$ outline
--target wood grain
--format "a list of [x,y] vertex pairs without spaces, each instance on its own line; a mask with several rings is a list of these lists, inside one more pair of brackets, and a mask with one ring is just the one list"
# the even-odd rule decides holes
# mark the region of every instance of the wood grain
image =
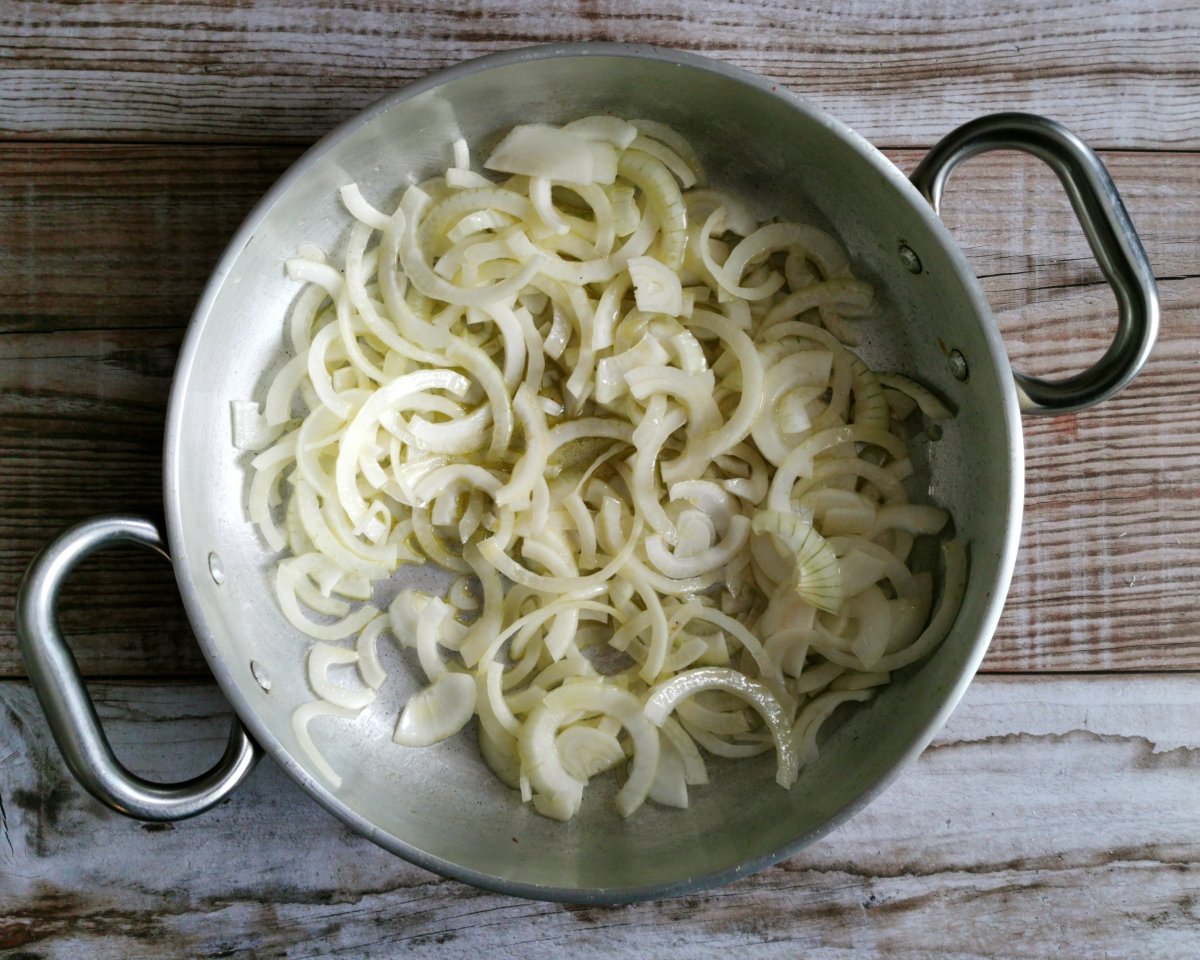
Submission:
[[[1106,162],[1140,233],[1159,284],[1163,310],[1159,343],[1141,376],[1120,396],[1087,412],[1060,418],[1025,418],[1027,509],[1018,568],[1004,618],[986,664],[990,670],[1186,668],[1197,663],[1195,623],[1200,593],[1200,509],[1200,401],[1195,386],[1200,365],[1200,245],[1194,226],[1200,219],[1200,156],[1182,153],[1159,163],[1137,155],[1105,155]],[[1116,330],[1116,305],[1057,180],[1040,162],[1022,155],[994,154],[967,163],[951,184],[943,206],[945,217],[990,297],[1014,366],[1040,376],[1059,377],[1076,372],[1102,356]]]
[[[160,510],[162,424],[175,355],[194,302],[227,239],[264,190],[298,154],[294,147],[12,144],[0,148],[0,458],[7,484],[0,506],[0,606],[10,609],[20,576],[36,550],[60,528],[97,512]],[[1026,421],[1028,506],[1017,576],[985,670],[1196,669],[1200,639],[1190,627],[1198,614],[1200,403],[1194,384],[1200,368],[1200,285],[1195,224],[1200,221],[1200,162],[1195,154],[1105,153],[1161,281],[1165,317],[1159,345],[1143,376],[1120,397],[1087,414]],[[1044,376],[1073,372],[1101,353],[1114,327],[1112,300],[1055,179],[1034,161],[996,153],[966,165],[946,193],[946,216],[992,300],[1015,363]],[[85,673],[102,676],[204,673],[167,566],[149,555],[134,551],[89,563],[65,598],[63,619]],[[22,675],[10,621],[0,619],[0,676]],[[895,150],[891,157],[907,171],[921,153]]]
[[[257,200],[300,154],[298,147],[220,147],[28,144],[0,143],[0,335],[132,328],[182,329],[220,253]],[[4,356],[19,350],[14,340],[5,339]]]
[[[728,0],[453,0],[449,3],[297,0],[14,0],[0,5],[0,956],[7,960],[223,957],[757,957],[827,960],[1105,957],[1194,960],[1200,940],[1200,631],[1200,398],[1200,11],[1186,0],[805,2]],[[498,49],[569,40],[613,40],[695,50],[784,84],[840,117],[910,170],[930,145],[957,124],[991,110],[1024,109],[1060,118],[1104,154],[1151,256],[1164,301],[1163,334],[1144,374],[1119,398],[1080,416],[1026,421],[1027,509],[1016,578],[984,670],[931,748],[873,805],[799,857],[732,885],[686,898],[614,909],[566,907],[496,897],[422,872],[347,831],[268,760],[217,811],[177,825],[140,825],[101,808],[66,773],[31,692],[22,675],[9,615],[20,574],[35,550],[62,526],[101,511],[160,509],[162,423],[175,355],[192,308],[225,243],[264,190],[308,144],[368,103],[418,77]],[[132,548],[91,559],[66,587],[62,624],[89,676],[154,678],[149,682],[90,684],[118,754],[140,773],[163,780],[190,776],[221,754],[228,709],[206,676],[166,563]],[[1014,363],[1048,377],[1076,371],[1101,354],[1113,332],[1113,303],[1055,179],[1034,160],[992,153],[964,165],[948,189],[944,215],[989,294]]]
[[1109,148],[1194,149],[1200,142],[1200,32],[1194,5],[1183,0],[1045,3],[1023,0],[998,6],[942,0],[860,0],[850,5],[732,0],[583,0],[537,5],[512,0],[436,3],[318,2],[98,2],[79,5],[31,0],[13,0],[0,15],[0,136],[26,138],[280,142],[307,143],[384,93],[448,65],[501,49],[533,44],[591,39],[658,45],[698,51],[785,83],[843,119],[874,142],[896,146],[927,146],[956,125],[984,112],[1007,109],[1031,110],[1069,121],[1089,142]]
[[[1200,674],[1161,677],[980,678],[931,747],[874,805],[790,861],[731,885],[684,898],[609,909],[533,903],[478,891],[414,868],[350,833],[267,760],[230,800],[213,812],[171,826],[139,824],[105,810],[69,779],[26,684],[0,683],[0,953],[11,958],[266,957],[518,956],[528,958],[644,956],[671,958],[802,955],[817,958],[1055,958],[1061,956],[1192,957],[1200,928],[1200,834],[1194,787],[1200,771]],[[224,738],[226,709],[212,686],[94,686],[116,750],[136,769],[152,778],[180,777],[217,758]]]
[[[176,356],[190,313],[223,247],[262,193],[298,155],[298,149],[29,145],[0,145],[0,438],[0,465],[6,481],[0,508],[0,607],[11,611],[19,579],[35,552],[62,528],[99,512],[161,512],[163,421]],[[207,672],[187,624],[169,566],[145,551],[125,548],[87,561],[66,587],[61,621],[84,671],[93,675],[193,675]],[[21,672],[9,617],[0,626],[0,676]]]

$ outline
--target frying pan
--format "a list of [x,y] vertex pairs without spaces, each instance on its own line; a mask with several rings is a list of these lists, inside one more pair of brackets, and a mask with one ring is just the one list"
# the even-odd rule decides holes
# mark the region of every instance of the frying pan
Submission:
[[[863,138],[819,109],[761,78],[699,56],[638,46],[573,44],[505,52],[461,65],[409,85],[346,122],[307,152],[263,198],[228,246],[195,311],[176,371],[166,430],[164,476],[165,531],[139,516],[100,517],[69,530],[34,559],[18,602],[18,632],[29,675],[66,762],[86,789],[118,811],[147,820],[171,820],[199,813],[231,793],[264,749],[322,804],[365,837],[423,867],[477,885],[520,896],[582,902],[618,902],[679,894],[735,878],[793,854],[862,808],[923,750],[958,701],[986,652],[1010,584],[1020,531],[1023,485],[1021,415],[1081,410],[1117,392],[1141,369],[1156,336],[1159,307],[1151,269],[1114,186],[1095,153],[1060,125],[1038,117],[1007,113],[981,118],[949,134],[908,179]],[[564,825],[536,815],[488,772],[470,735],[419,751],[396,747],[390,736],[398,709],[418,684],[398,662],[382,695],[357,720],[314,723],[315,740],[344,778],[337,790],[321,779],[292,732],[291,713],[311,698],[302,664],[306,641],[282,619],[270,589],[274,562],[245,515],[246,459],[230,443],[230,401],[257,398],[284,360],[283,321],[298,290],[282,267],[303,241],[336,251],[351,226],[336,191],[355,180],[367,196],[394,203],[405,186],[446,168],[451,142],[463,136],[479,154],[517,123],[561,121],[596,113],[656,119],[675,128],[696,147],[712,182],[746,196],[759,211],[816,224],[843,240],[858,275],[874,284],[881,307],[878,318],[861,322],[863,358],[875,368],[901,371],[930,386],[957,410],[939,439],[916,447],[913,491],[949,508],[972,557],[967,591],[951,635],[927,661],[902,671],[870,704],[838,713],[819,754],[789,792],[774,786],[774,756],[711,766],[712,784],[694,791],[686,813],[649,805],[623,822],[603,797],[590,797],[579,816]],[[55,611],[60,583],[85,555],[119,541],[135,541],[169,554],[192,626],[213,673],[236,713],[227,751],[213,769],[184,784],[151,784],[123,768],[112,753],[58,626]],[[1115,341],[1095,366],[1065,380],[1048,382],[1012,372],[984,293],[936,212],[946,177],[958,162],[983,150],[1020,149],[1044,159],[1059,175],[1117,299],[1120,317]],[[436,587],[434,573],[417,568],[380,587],[382,599],[404,586]]]

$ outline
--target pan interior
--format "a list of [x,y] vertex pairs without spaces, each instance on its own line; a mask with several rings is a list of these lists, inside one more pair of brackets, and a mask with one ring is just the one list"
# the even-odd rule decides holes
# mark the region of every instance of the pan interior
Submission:
[[[612,49],[599,53],[549,52],[501,57],[420,83],[370,110],[313,149],[252,214],[217,271],[193,322],[172,397],[166,475],[167,507],[179,579],[199,638],[226,693],[261,743],[327,806],[373,839],[429,868],[513,892],[557,898],[615,900],[683,889],[752,868],[793,851],[866,802],[932,736],[972,675],[990,638],[1009,579],[1020,511],[1021,455],[1010,375],[980,291],[946,234],[896,170],[856,136],[810,107],[748,76],[697,58]],[[311,727],[317,743],[344,781],[331,790],[298,746],[290,717],[311,696],[302,670],[307,640],[286,624],[273,601],[273,561],[246,517],[247,458],[230,444],[230,401],[262,398],[271,374],[285,361],[284,322],[300,287],[286,278],[282,262],[309,241],[336,255],[351,222],[337,198],[337,189],[354,180],[375,205],[391,210],[404,187],[445,168],[454,139],[466,137],[477,161],[505,130],[518,122],[569,120],[597,112],[671,124],[696,147],[713,182],[749,198],[760,213],[807,221],[832,231],[848,248],[857,274],[876,284],[882,315],[862,324],[864,358],[877,368],[905,372],[933,388],[958,411],[939,440],[913,449],[919,465],[910,492],[949,507],[972,552],[968,593],[953,634],[929,661],[898,676],[875,701],[840,715],[817,760],[789,792],[776,787],[771,754],[731,766],[710,761],[711,784],[693,789],[686,813],[648,805],[624,822],[609,803],[616,785],[589,792],[580,815],[567,825],[540,818],[490,774],[479,756],[472,730],[432,748],[411,751],[390,742],[397,711],[417,683],[399,652],[380,698],[356,721],[319,719]],[[388,588],[431,585],[437,576],[405,569]],[[970,368],[965,383],[951,375],[948,351],[959,350]],[[904,243],[918,255],[923,269],[915,275],[898,253]],[[223,583],[210,574],[210,556],[219,556]]]

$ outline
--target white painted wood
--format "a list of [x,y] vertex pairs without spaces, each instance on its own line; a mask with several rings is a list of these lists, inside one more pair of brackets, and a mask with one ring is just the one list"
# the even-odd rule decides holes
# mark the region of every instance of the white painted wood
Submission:
[[[266,761],[232,800],[213,812],[165,829],[135,823],[106,811],[71,782],[55,752],[30,690],[20,682],[0,683],[0,789],[6,820],[0,840],[0,950],[7,957],[71,958],[313,956],[390,957],[717,957],[732,951],[751,957],[883,958],[1058,957],[1184,958],[1193,956],[1200,931],[1200,674],[1169,676],[979,678],[932,747],[881,798],[833,834],[790,861],[729,886],[686,898],[608,909],[532,903],[485,893],[424,873],[351,834]],[[213,760],[226,728],[220,698],[210,686],[143,687],[97,684],[101,710],[120,755],[149,777],[178,777]]]

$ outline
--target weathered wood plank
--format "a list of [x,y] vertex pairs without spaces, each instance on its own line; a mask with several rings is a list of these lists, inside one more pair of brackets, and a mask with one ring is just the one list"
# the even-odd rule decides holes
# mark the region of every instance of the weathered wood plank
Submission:
[[[0,144],[0,303],[0,334],[136,327],[183,328],[221,251],[258,199],[302,151],[294,147],[203,147],[18,144]],[[14,341],[4,342],[5,357],[19,349]]]
[[[108,512],[161,512],[161,457],[165,408],[177,353],[190,313],[222,249],[258,198],[300,153],[296,148],[9,145],[0,148],[0,354],[0,464],[5,476],[0,539],[0,599],[10,610],[19,579],[32,556],[56,531],[87,516]],[[104,675],[204,674],[206,668],[188,628],[169,565],[145,551],[127,549],[88,561],[66,588],[61,618],[85,672]],[[20,673],[9,619],[0,646],[0,675]]]
[[[531,960],[563,956],[709,957],[727,954],[834,958],[1051,958],[1063,955],[1177,959],[1193,955],[1200,929],[1200,848],[1194,786],[1200,770],[1200,675],[978,679],[933,746],[873,806],[793,860],[727,887],[680,899],[609,909],[530,903],[478,891],[419,871],[348,832],[267,760],[219,810],[169,827],[141,825],[107,812],[71,781],[55,751],[30,690],[20,682],[0,683],[0,793],[4,822],[0,845],[0,951],[13,958],[258,957],[522,956]],[[221,750],[225,709],[211,686],[146,687],[103,684],[94,688],[117,750],[149,777],[178,777],[213,760]]]
[[[4,544],[0,551],[0,590],[5,608],[11,610],[19,580],[34,554],[59,529],[101,512],[162,512],[161,454],[166,397],[182,331],[177,328],[0,335],[5,362],[0,368],[0,416],[5,424],[0,446],[0,467],[6,476],[3,509]],[[60,621],[88,673],[174,674],[203,672],[202,658],[188,628],[170,566],[147,551],[123,547],[85,561],[63,591]],[[15,638],[9,618],[2,672],[15,673]]]
[[[224,243],[261,192],[297,153],[293,148],[25,145],[0,147],[0,456],[7,484],[0,508],[0,604],[10,609],[20,575],[35,551],[60,527],[100,511],[161,509],[160,470],[163,413],[178,344],[192,307]],[[1141,379],[1122,396],[1091,413],[1026,423],[1028,511],[1017,577],[986,668],[996,670],[1195,669],[1200,638],[1183,626],[1194,622],[1198,607],[1200,416],[1200,285],[1195,224],[1200,221],[1200,154],[1105,154],[1162,281],[1165,310],[1161,343]],[[992,298],[1015,362],[1036,373],[1060,376],[1100,354],[1112,330],[1112,301],[1054,178],[1035,164],[1009,154],[968,163],[947,192],[946,215]],[[85,672],[107,676],[203,672],[166,565],[138,551],[92,564],[64,603],[64,621]],[[0,676],[22,674],[9,621],[0,623]],[[909,170],[920,154],[903,150],[892,157]]]
[[898,146],[928,144],[962,121],[996,109],[1025,109],[1066,119],[1098,146],[1191,149],[1200,144],[1200,32],[1194,5],[1172,1],[1044,4],[1030,0],[999,6],[951,2],[862,2],[834,7],[714,0],[673,4],[642,0],[621,4],[560,0],[548,7],[511,0],[381,4],[356,0],[336,4],[252,2],[104,2],[85,5],[19,0],[0,12],[0,137],[309,142],[384,93],[450,64],[501,49],[546,42],[609,40],[692,49],[781,81],[839,116],[875,142]]

